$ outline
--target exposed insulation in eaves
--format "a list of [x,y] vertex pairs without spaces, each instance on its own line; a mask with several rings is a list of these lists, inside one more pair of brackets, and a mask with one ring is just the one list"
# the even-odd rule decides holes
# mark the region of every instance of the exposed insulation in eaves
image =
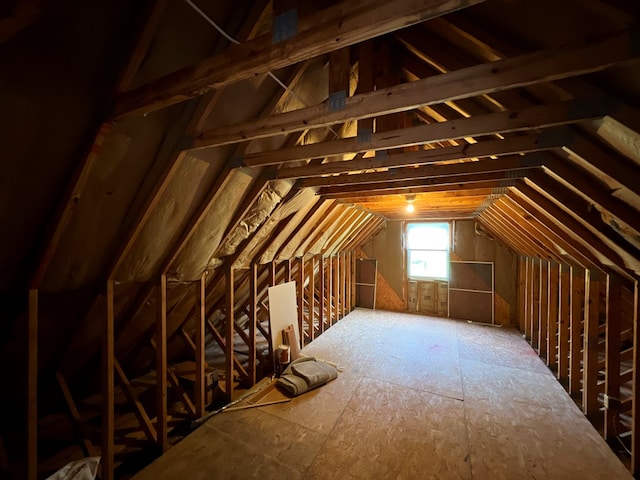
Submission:
[[282,113],[321,103],[328,97],[328,69],[323,64],[322,59],[315,59],[307,68],[305,72],[305,77],[306,81],[299,84],[293,89],[295,94],[289,94],[287,98],[277,109],[274,113]]
[[[302,211],[306,211],[306,206],[311,207],[317,200],[314,189],[308,188],[299,190],[292,199],[284,204],[279,205],[273,212],[266,221],[256,232],[253,237],[245,252],[237,261],[237,266],[242,266],[246,267],[255,254],[256,247],[260,246],[266,241],[271,241],[269,247],[262,257],[272,257],[280,246],[284,238],[280,238],[279,242],[275,239],[270,238],[272,232],[279,222],[290,216]],[[264,263],[260,258],[257,263]]]
[[113,256],[120,245],[118,232],[128,232],[136,220],[137,210],[142,207],[143,199],[163,170],[167,157],[159,154],[168,131],[172,130],[178,108],[157,112],[145,117],[128,119],[117,125],[104,142],[95,160],[84,190],[71,221],[60,243],[42,287],[44,291],[54,292],[87,287],[102,279],[103,272],[113,260]]
[[292,187],[293,183],[287,180],[279,180],[270,183],[260,195],[257,201],[235,229],[229,233],[225,241],[215,253],[215,257],[221,257],[233,254],[239,244],[257,230],[260,225],[265,221]]
[[[307,246],[307,253],[315,254],[319,254],[323,252],[327,245],[328,241],[332,236],[341,226],[343,222],[349,213],[352,207],[343,207],[343,211],[341,213],[339,218],[330,225],[324,229],[321,235],[317,240]],[[296,256],[300,256],[302,253],[298,251]]]
[[207,187],[219,172],[223,163],[224,149],[215,150],[216,158],[199,159],[197,155],[186,155],[180,159],[176,174],[172,178],[157,205],[152,211],[139,236],[120,268],[116,278],[122,282],[154,281],[154,277],[162,266],[164,259],[175,245],[198,205],[201,204],[208,191]]
[[[282,260],[301,255],[296,255],[296,251],[300,245],[311,234],[323,218],[330,207],[335,202],[332,200],[326,200],[312,216],[309,222],[299,228],[297,232],[291,240],[288,245],[284,246],[277,258],[274,260]],[[307,253],[302,250],[302,254]]]
[[216,201],[204,217],[200,225],[175,262],[176,268],[169,271],[170,279],[177,281],[194,281],[210,266],[216,266],[218,262],[211,263],[213,253],[218,249],[223,236],[233,217],[235,211],[252,182],[259,173],[259,170],[243,169],[237,169],[233,173]]
[[[291,220],[278,236],[270,239],[272,243],[262,256],[256,260],[257,263],[264,264],[272,261],[280,248],[284,250],[289,246],[284,244],[284,243],[294,231],[299,229],[304,218],[317,202],[322,202],[319,197],[313,197],[306,205],[302,206],[300,210],[296,212]],[[250,252],[251,259],[256,253],[254,252]],[[322,209],[323,205],[319,208]]]

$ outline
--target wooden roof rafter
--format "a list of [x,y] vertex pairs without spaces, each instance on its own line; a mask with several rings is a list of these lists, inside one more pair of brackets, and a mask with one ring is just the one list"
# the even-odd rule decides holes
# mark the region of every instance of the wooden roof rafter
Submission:
[[323,104],[301,109],[267,118],[219,128],[197,134],[194,143],[195,148],[233,143],[305,129],[414,109],[421,106],[481,95],[602,70],[616,64],[636,60],[637,56],[632,47],[633,31],[625,31],[595,44],[585,44],[557,49],[545,50],[470,67],[417,81],[354,96],[347,99],[343,109],[331,111]]
[[598,262],[594,266],[606,272],[613,271],[625,277],[629,276],[624,261],[620,255],[570,215],[564,212],[551,201],[523,183],[519,183],[515,192],[516,196],[524,200],[552,223],[559,228],[563,237],[571,240],[571,242],[580,244],[594,255]]
[[427,2],[415,0],[401,0],[392,5],[383,0],[361,0],[353,2],[344,1],[310,16],[298,19],[298,33],[291,38],[272,45],[270,33],[243,44],[231,46],[225,53],[207,58],[194,67],[184,68],[125,94],[118,99],[115,110],[115,119],[135,114],[147,113],[201,95],[207,91],[264,73],[291,65],[437,16],[484,1],[480,0],[431,0]]
[[635,266],[636,272],[640,263],[640,250],[617,233],[610,225],[605,223],[597,210],[592,209],[592,205],[580,196],[542,172],[538,171],[530,174],[527,179],[535,189],[550,199],[560,208],[566,211],[592,232],[614,251],[620,255],[626,268],[633,270],[633,259],[635,259]]
[[524,131],[573,123],[593,118],[598,118],[608,114],[615,110],[616,104],[605,98],[596,99],[577,99],[546,105],[540,105],[518,110],[493,113],[445,122],[411,127],[380,133],[373,134],[369,141],[362,141],[357,137],[353,137],[249,154],[244,156],[244,165],[252,167],[284,164],[324,156],[354,154],[359,152],[374,151],[436,142],[443,139],[499,133]]
[[503,198],[504,207],[500,206],[504,211],[506,216],[513,218],[521,217],[529,224],[535,228],[538,233],[537,237],[547,249],[557,252],[564,252],[571,257],[576,264],[586,268],[600,268],[597,257],[587,248],[582,244],[571,243],[563,230],[545,216],[540,213],[533,204],[522,198],[514,195],[510,195]]

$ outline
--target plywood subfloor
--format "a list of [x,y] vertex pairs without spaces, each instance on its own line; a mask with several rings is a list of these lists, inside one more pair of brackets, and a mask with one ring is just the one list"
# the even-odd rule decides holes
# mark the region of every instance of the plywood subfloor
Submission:
[[218,414],[136,476],[135,480],[168,479],[389,479],[631,479],[626,469],[600,437],[524,339],[516,331],[423,316],[357,309],[305,348],[305,353],[337,362],[345,369],[336,381],[284,404]]

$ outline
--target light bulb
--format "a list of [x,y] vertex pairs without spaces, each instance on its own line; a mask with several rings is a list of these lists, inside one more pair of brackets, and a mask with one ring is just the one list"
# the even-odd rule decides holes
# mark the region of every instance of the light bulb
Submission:
[[406,209],[409,213],[413,213],[415,210],[415,208],[412,203],[409,203],[406,208]]

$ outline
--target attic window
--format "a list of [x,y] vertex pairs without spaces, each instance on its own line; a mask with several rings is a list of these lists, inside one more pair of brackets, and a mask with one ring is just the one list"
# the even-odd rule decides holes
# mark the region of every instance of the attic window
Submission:
[[448,280],[449,250],[450,240],[449,223],[408,223],[407,228],[407,269],[409,278],[415,280]]

